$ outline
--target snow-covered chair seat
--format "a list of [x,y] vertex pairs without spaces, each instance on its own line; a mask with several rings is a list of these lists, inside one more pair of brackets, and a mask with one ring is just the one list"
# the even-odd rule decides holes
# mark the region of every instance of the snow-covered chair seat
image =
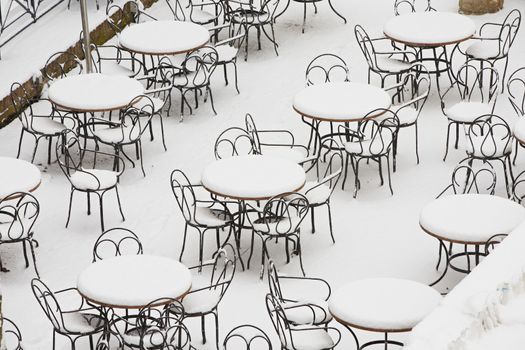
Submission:
[[384,154],[388,151],[393,140],[392,132],[386,130],[382,130],[380,135],[375,136],[373,139],[369,139],[346,142],[344,145],[346,151],[351,154],[355,154],[365,156],[370,156],[375,155]]
[[215,288],[211,287],[213,288],[203,289],[195,292],[191,292],[183,299],[182,303],[184,310],[186,314],[206,314],[212,312],[217,306],[222,296],[222,292],[221,288]]
[[386,71],[392,73],[400,73],[405,72],[411,69],[412,63],[393,58],[381,56],[377,56],[377,67],[381,70]]
[[307,199],[310,205],[312,205],[324,203],[328,200],[330,196],[332,191],[328,185],[324,183],[320,185],[317,181],[307,181],[304,186],[299,192],[304,195]]
[[301,326],[291,326],[291,335],[290,339],[287,339],[285,348],[288,350],[308,350],[331,349],[335,346],[335,342],[328,332],[322,326],[310,326],[305,325]]
[[77,171],[70,176],[70,180],[73,186],[77,189],[84,191],[95,191],[108,189],[113,187],[117,185],[118,177],[119,173],[113,171],[101,169],[82,169],[81,171]]
[[105,321],[101,316],[92,313],[78,312],[73,312],[69,313],[62,313],[63,325],[61,331],[65,332],[78,333],[90,333],[94,332],[102,327]]
[[200,206],[195,207],[195,214],[191,220],[192,224],[197,225],[202,225],[208,227],[222,227],[229,224],[232,219],[231,215],[224,210],[217,209],[213,209],[208,207]]
[[165,103],[165,101],[159,98],[152,95],[151,96],[149,91],[145,91],[145,94],[149,96],[150,100],[145,99],[141,99],[137,101],[134,105],[136,108],[141,109],[152,103],[153,105],[153,113],[157,113],[161,110]]
[[305,301],[290,302],[292,301],[284,302],[282,304],[287,320],[294,324],[302,325],[309,324],[320,324],[329,322],[332,320],[332,316],[329,311],[327,302],[323,300],[303,300]]
[[113,60],[101,60],[100,65],[100,73],[102,73],[108,75],[117,76],[130,77],[134,77],[136,74],[133,70],[121,64],[120,64]]
[[455,104],[446,110],[446,114],[447,118],[453,121],[461,123],[471,123],[477,118],[484,115],[492,113],[492,107],[489,103],[477,102],[462,101]]
[[126,143],[130,143],[134,141],[138,138],[140,134],[140,130],[138,127],[128,126],[120,126],[117,127],[100,128],[93,130],[93,134],[96,138],[105,143],[112,144]]
[[481,59],[488,59],[497,57],[500,53],[499,46],[499,40],[483,40],[476,42],[469,46],[465,51],[466,55],[474,58]]
[[30,131],[42,134],[49,135],[57,135],[64,131],[67,127],[57,119],[53,119],[49,117],[35,117],[30,118],[32,119],[26,123],[24,119],[22,122],[23,126]]
[[404,331],[409,331],[440,304],[442,297],[437,291],[430,287],[421,283],[408,280],[393,278],[373,278],[351,282],[336,291],[329,300],[329,307],[333,316],[341,322],[349,326],[381,332]]
[[228,45],[220,45],[218,46],[214,46],[217,52],[218,56],[218,63],[229,62],[233,60],[237,55],[239,50],[236,47]]
[[193,8],[191,14],[191,19],[194,23],[205,24],[210,23],[217,19],[217,15],[208,11]]

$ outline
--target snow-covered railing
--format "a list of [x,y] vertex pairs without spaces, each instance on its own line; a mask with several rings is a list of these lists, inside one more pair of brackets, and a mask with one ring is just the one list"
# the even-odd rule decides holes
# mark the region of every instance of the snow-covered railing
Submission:
[[7,43],[34,23],[65,0],[0,0],[0,49]]

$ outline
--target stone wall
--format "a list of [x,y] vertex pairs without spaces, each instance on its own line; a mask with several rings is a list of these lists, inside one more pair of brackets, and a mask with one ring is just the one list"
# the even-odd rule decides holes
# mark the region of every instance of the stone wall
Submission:
[[503,7],[504,0],[459,0],[460,12],[466,14],[483,14],[496,12],[502,9]]

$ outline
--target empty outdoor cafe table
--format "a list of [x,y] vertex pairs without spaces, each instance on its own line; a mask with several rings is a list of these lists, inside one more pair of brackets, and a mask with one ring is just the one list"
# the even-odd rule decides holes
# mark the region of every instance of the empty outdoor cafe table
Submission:
[[311,127],[315,137],[315,142],[322,141],[323,138],[336,136],[332,130],[327,134],[321,136],[319,130],[320,122],[343,123],[357,122],[362,120],[366,117],[371,118],[380,116],[383,113],[369,115],[370,112],[379,109],[388,109],[391,105],[391,97],[384,89],[367,84],[350,82],[327,82],[327,83],[308,86],[294,96],[293,108],[298,114],[302,116],[303,121]]
[[[509,233],[525,220],[525,208],[518,203],[498,196],[486,194],[458,194],[440,197],[426,205],[421,212],[419,222],[424,232],[437,239],[440,244],[440,255],[438,265],[441,260],[442,253],[444,253],[445,263],[445,268],[440,277],[430,285],[435,285],[443,279],[449,267],[459,272],[466,273],[471,272],[471,257],[474,257],[475,265],[479,263],[480,257],[485,256],[485,252],[480,250],[480,246],[484,246],[491,237]],[[457,266],[454,262],[459,257],[466,257],[466,267]],[[449,248],[455,244],[461,245],[462,251],[455,253]],[[474,246],[474,250],[468,250],[467,246]]]
[[[424,284],[408,280],[393,278],[371,278],[351,282],[337,289],[329,299],[329,310],[333,317],[350,331],[356,343],[356,348],[359,350],[383,344],[385,350],[390,345],[404,346],[400,341],[389,339],[389,333],[408,332],[436,308],[440,304],[442,297],[436,290]],[[383,339],[374,340],[361,344],[354,330],[356,329],[383,334]]]
[[[438,76],[442,73],[449,73],[450,65],[448,55],[446,50],[446,46],[459,43],[468,40],[475,34],[476,28],[475,23],[469,18],[461,14],[445,12],[415,12],[394,17],[387,21],[383,29],[385,36],[395,42],[417,49],[417,58],[418,62],[431,61],[435,64],[435,70],[428,72],[432,74],[436,74],[437,88],[440,89]],[[423,52],[427,49],[432,51],[432,57],[424,57]],[[438,54],[437,48],[442,48],[442,52]]]
[[18,192],[32,192],[40,186],[41,182],[41,172],[36,166],[26,161],[9,157],[0,157],[0,201],[7,199],[13,199],[18,197],[16,195],[12,196],[13,193]]
[[[244,224],[244,213],[246,209],[246,201],[257,201],[266,200],[287,192],[296,192],[304,186],[306,179],[306,175],[304,169],[296,163],[287,159],[276,157],[260,155],[243,155],[218,160],[213,162],[204,169],[201,179],[203,187],[211,193],[220,197],[238,200],[238,223],[239,231],[236,235],[237,248],[240,252],[240,232]],[[244,266],[239,253],[239,259]]]

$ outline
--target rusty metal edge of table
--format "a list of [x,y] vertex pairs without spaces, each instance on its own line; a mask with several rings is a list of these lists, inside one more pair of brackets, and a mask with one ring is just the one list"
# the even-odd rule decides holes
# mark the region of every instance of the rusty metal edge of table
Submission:
[[428,44],[430,43],[419,43],[404,41],[397,39],[394,38],[390,36],[383,31],[383,33],[385,37],[395,42],[399,43],[404,44],[411,47],[426,48],[437,48],[460,43],[468,40],[474,37],[475,33],[463,39],[460,39],[453,41],[438,43]]
[[[248,198],[244,197],[237,197],[229,195],[222,194],[218,192],[212,190],[207,187],[203,184],[203,187],[210,193],[220,197],[232,199],[240,201],[256,201],[267,200],[277,196],[279,196],[283,193],[272,196],[258,197],[256,198],[252,197]],[[301,186],[294,190],[289,192],[295,192],[299,191],[305,186],[306,182],[306,179]]]
[[200,45],[190,49],[186,50],[170,52],[161,52],[163,53],[153,52],[140,51],[133,49],[129,48],[125,46],[120,43],[120,46],[124,49],[131,52],[138,54],[154,56],[163,56],[176,55],[191,52],[199,49],[207,45],[209,41],[209,38],[205,43],[201,44]]
[[318,120],[318,121],[346,123],[363,121],[366,120],[373,119],[378,117],[385,113],[392,105],[388,106],[388,108],[384,108],[385,110],[383,112],[366,117],[355,118],[347,119],[338,119],[336,120],[334,119],[318,117],[306,114],[297,109],[295,105],[293,105],[293,110],[302,116],[311,119]]
[[383,333],[398,333],[409,332],[413,329],[411,328],[395,329],[384,329],[374,328],[370,327],[360,326],[344,321],[339,318],[335,316],[330,312],[335,320],[341,324],[348,327],[372,332]]
[[[17,195],[13,196],[7,196],[3,198],[0,198],[0,202],[3,201],[11,200],[16,199],[21,197],[21,195]],[[36,186],[26,192],[33,192],[40,187],[40,186],[42,182],[41,179],[38,184]],[[25,192],[23,191],[15,191],[18,192]]]

